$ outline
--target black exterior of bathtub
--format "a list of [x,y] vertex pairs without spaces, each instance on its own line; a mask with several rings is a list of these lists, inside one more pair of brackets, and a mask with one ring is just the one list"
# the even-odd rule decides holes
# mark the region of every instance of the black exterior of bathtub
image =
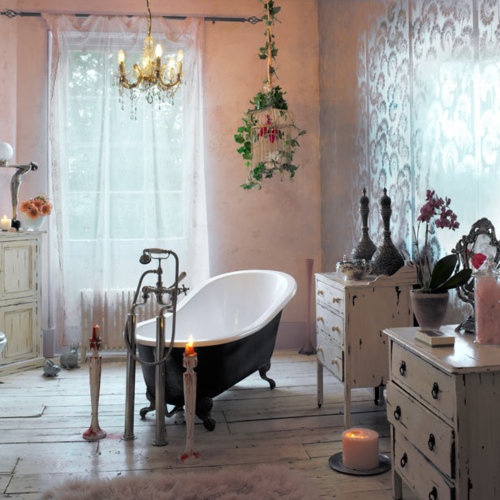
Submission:
[[[269,382],[271,389],[275,386],[274,380],[266,378],[266,372],[270,369],[281,313],[280,311],[267,325],[260,330],[240,340],[213,346],[195,347],[198,358],[198,365],[195,370],[197,374],[197,402],[196,413],[198,417],[202,419],[207,429],[213,430],[215,423],[210,416],[211,400],[256,371],[260,372],[261,377]],[[184,348],[174,348],[169,358],[165,363],[166,379],[165,402],[176,407],[184,406],[183,381],[183,358]],[[141,363],[142,370],[147,389],[147,396],[151,403],[151,407],[141,410],[141,417],[154,408],[155,380],[155,367]],[[149,362],[154,361],[154,355],[155,347],[138,344],[138,348],[140,359]]]

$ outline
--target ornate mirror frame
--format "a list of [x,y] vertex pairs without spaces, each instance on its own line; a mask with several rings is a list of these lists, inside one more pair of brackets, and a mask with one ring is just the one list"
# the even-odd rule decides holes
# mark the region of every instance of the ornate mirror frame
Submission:
[[[471,263],[472,256],[476,253],[482,253],[493,260],[496,265],[500,260],[500,242],[497,240],[494,227],[490,220],[486,218],[481,218],[471,226],[469,234],[462,237],[458,242],[455,248],[452,252],[458,254],[462,268],[476,270]],[[474,275],[470,279],[465,285],[457,288],[457,294],[460,299],[465,302],[472,305],[474,313],[458,326],[455,330],[466,333],[475,333],[475,320],[474,311],[475,307],[474,298]]]

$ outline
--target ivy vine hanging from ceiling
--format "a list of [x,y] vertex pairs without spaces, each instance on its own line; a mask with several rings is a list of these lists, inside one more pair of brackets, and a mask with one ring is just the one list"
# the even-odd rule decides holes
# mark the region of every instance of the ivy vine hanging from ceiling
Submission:
[[242,119],[243,125],[238,128],[234,138],[240,146],[237,150],[244,160],[247,168],[247,181],[240,186],[245,189],[262,188],[262,181],[272,177],[276,174],[293,179],[298,168],[294,163],[294,153],[299,146],[298,137],[307,133],[295,125],[294,114],[288,110],[288,105],[284,97],[285,93],[280,86],[275,86],[273,80],[277,78],[275,64],[278,51],[275,42],[273,30],[275,24],[278,20],[275,15],[281,10],[274,0],[260,0],[264,7],[264,14],[262,19],[266,27],[265,33],[266,41],[265,45],[260,47],[258,57],[267,62],[267,74],[262,88],[250,102],[253,107],[247,110]]

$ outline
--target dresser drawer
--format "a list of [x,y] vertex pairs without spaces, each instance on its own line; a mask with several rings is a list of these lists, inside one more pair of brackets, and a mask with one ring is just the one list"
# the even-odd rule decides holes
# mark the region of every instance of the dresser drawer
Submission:
[[431,365],[423,359],[402,347],[401,345],[391,341],[391,380],[410,392],[417,400],[425,402],[443,418],[452,423],[455,419],[455,410],[456,404],[455,385],[451,376]]
[[343,351],[341,346],[332,340],[332,338],[321,331],[317,331],[317,346],[316,348],[318,361],[326,368],[334,374],[340,381],[344,381],[344,366]]
[[455,477],[454,462],[455,447],[454,432],[452,428],[394,384],[390,382],[387,387],[387,415],[389,421],[397,432],[403,435],[417,448],[442,472],[451,478]]
[[407,440],[396,430],[394,430],[393,468],[416,493],[418,497],[423,499],[432,498],[440,500],[455,500],[455,490],[453,481],[448,480]]
[[326,336],[330,337],[333,341],[342,346],[344,343],[344,322],[342,317],[328,309],[326,309],[320,302],[316,306],[316,325],[317,331],[323,332]]
[[320,280],[317,280],[316,285],[316,302],[319,302],[323,304],[327,307],[335,311],[339,314],[343,316],[344,314],[344,289],[338,289],[332,286],[326,284]]

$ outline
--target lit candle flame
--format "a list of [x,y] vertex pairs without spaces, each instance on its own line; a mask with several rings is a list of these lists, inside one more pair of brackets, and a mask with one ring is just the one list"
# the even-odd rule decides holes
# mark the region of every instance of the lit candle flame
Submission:
[[196,354],[194,348],[194,340],[192,335],[190,335],[188,339],[188,341],[185,347],[185,355],[190,356],[192,356]]

